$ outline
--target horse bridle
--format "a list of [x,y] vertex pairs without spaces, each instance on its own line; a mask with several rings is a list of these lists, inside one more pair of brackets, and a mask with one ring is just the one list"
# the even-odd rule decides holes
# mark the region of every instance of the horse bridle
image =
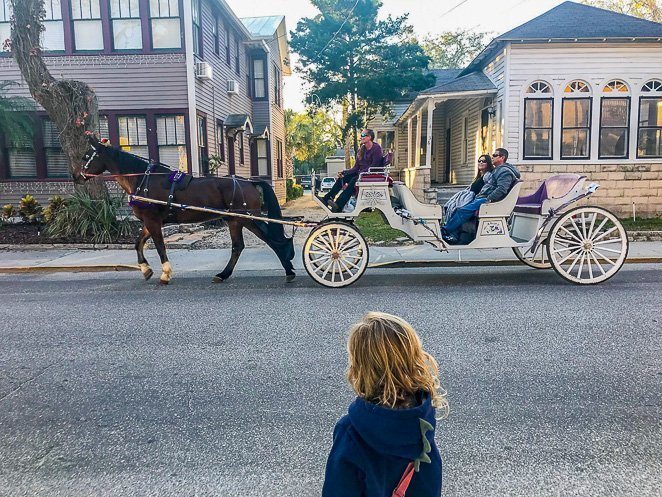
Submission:
[[85,174],[85,172],[89,167],[92,161],[94,160],[98,153],[96,149],[94,149],[94,151],[88,160],[83,166],[80,173],[82,177],[83,177],[86,181],[87,177]]

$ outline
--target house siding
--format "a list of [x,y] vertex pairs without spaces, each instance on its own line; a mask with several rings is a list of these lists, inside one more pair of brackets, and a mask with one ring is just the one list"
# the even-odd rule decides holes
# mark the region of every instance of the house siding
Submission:
[[[479,154],[478,149],[478,144],[480,120],[480,115],[483,99],[479,98],[451,100],[447,102],[447,112],[451,117],[451,172],[450,183],[463,185],[471,182],[476,173],[476,159]],[[463,151],[463,137],[464,117],[468,117],[468,143],[466,157]]]

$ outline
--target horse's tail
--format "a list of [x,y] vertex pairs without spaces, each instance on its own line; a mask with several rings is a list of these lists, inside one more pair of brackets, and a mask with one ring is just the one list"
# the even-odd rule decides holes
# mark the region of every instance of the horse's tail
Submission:
[[[285,235],[284,229],[282,224],[259,221],[254,221],[265,235],[271,248],[276,252],[280,259],[291,261],[295,256],[293,240]],[[254,181],[255,186],[262,190],[262,198],[270,219],[282,219],[282,213],[279,202],[271,185],[263,180]]]

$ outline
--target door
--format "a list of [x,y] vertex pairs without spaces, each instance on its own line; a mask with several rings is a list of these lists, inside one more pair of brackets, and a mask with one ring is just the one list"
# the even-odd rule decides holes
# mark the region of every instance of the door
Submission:
[[234,136],[228,135],[227,137],[228,155],[228,159],[229,175],[236,175],[235,160],[235,140]]
[[450,183],[451,169],[451,129],[450,127],[446,130],[445,145],[445,167],[443,181],[445,183]]

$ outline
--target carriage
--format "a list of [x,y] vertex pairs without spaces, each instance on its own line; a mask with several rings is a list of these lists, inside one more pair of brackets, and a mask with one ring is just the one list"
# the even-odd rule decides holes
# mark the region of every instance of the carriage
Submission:
[[474,222],[475,239],[463,245],[450,245],[442,239],[443,212],[441,205],[420,203],[406,185],[389,177],[388,168],[378,168],[361,174],[356,184],[354,209],[349,212],[334,213],[318,198],[313,180],[312,196],[326,213],[328,218],[312,230],[303,247],[303,261],[306,271],[317,283],[329,287],[345,287],[355,282],[364,274],[369,262],[369,246],[353,221],[364,211],[378,210],[390,226],[405,233],[412,240],[429,244],[439,251],[511,248],[519,260],[534,269],[552,269],[564,279],[572,283],[586,285],[604,282],[616,274],[625,262],[628,250],[628,239],[626,231],[617,217],[606,209],[589,205],[576,205],[580,200],[589,198],[597,190],[599,185],[587,182],[587,177],[573,174],[559,174],[547,178],[534,194],[520,197],[521,180],[514,184],[505,198],[500,201],[481,205]]

